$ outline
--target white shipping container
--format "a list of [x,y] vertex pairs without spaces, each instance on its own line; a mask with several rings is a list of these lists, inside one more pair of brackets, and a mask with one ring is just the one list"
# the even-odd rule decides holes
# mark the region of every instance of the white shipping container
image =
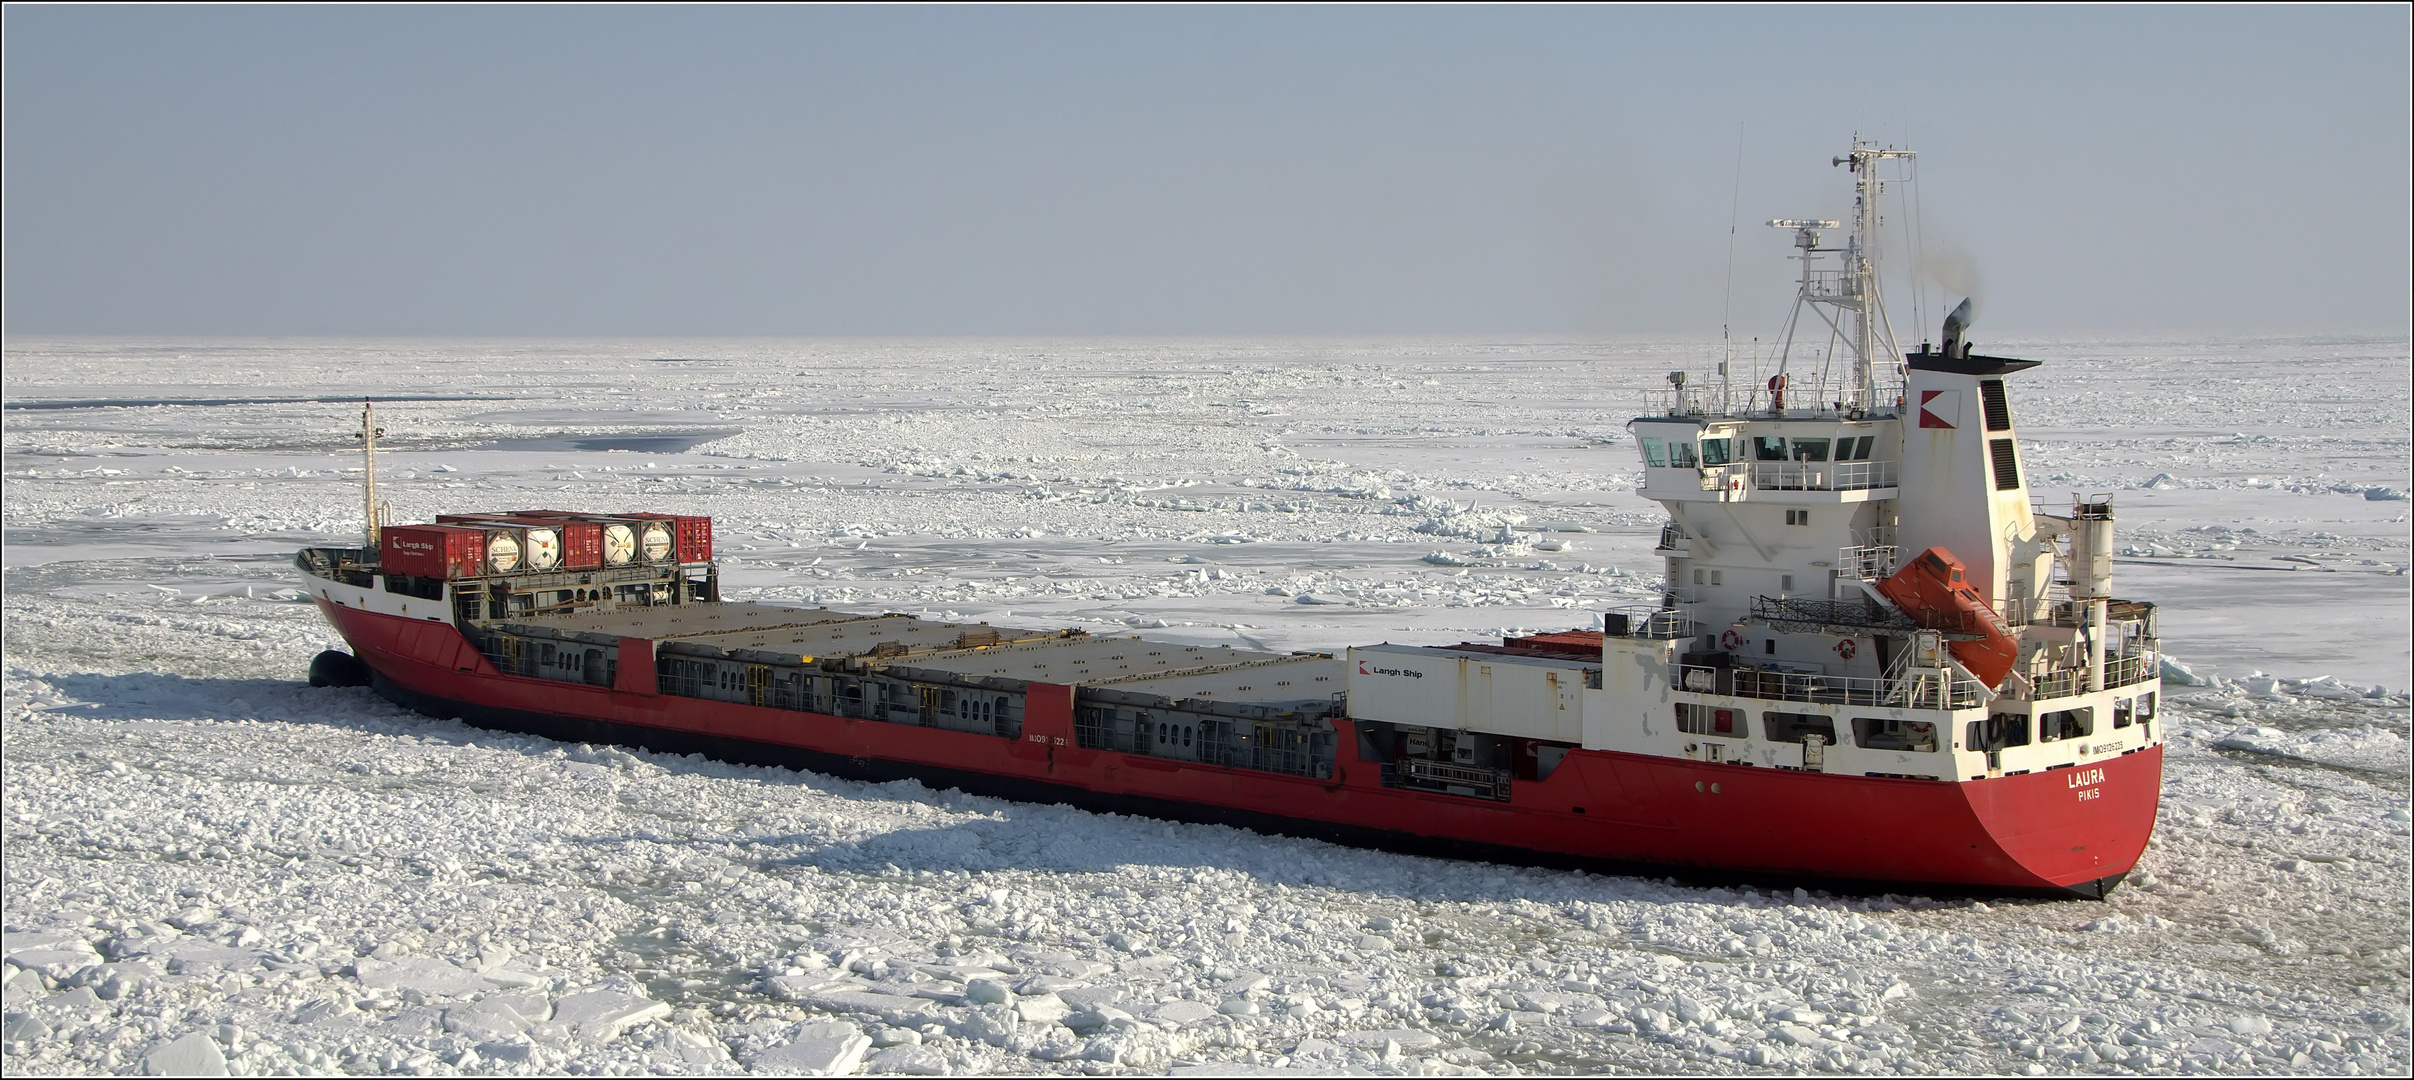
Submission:
[[1582,742],[1587,664],[1576,660],[1466,653],[1445,649],[1395,645],[1378,645],[1349,649],[1347,675],[1348,714],[1353,718],[1572,743]]

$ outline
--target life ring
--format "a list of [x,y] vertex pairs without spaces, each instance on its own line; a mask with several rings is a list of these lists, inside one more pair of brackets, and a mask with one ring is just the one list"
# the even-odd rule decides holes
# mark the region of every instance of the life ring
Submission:
[[1784,407],[1784,393],[1788,383],[1787,376],[1779,374],[1770,377],[1767,381],[1767,387],[1771,395],[1771,406],[1773,411],[1782,411]]
[[1744,638],[1738,631],[1731,629],[1722,634],[1721,641],[1725,649],[1732,650],[1740,647],[1744,643]]
[[1833,647],[1841,658],[1848,660],[1852,659],[1857,653],[1857,645],[1854,639],[1847,638],[1841,640]]

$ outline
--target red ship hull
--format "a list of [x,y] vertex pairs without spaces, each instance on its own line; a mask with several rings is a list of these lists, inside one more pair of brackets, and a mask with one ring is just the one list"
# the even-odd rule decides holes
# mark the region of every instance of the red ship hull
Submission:
[[1072,687],[1032,684],[1022,738],[1001,750],[1000,737],[657,694],[650,686],[594,687],[503,675],[449,624],[385,615],[319,599],[320,608],[372,671],[378,692],[418,712],[548,737],[623,744],[879,780],[908,778],[982,794],[1237,826],[1357,845],[1510,862],[1680,874],[1690,878],[2100,898],[2136,864],[2150,835],[2160,798],[2160,745],[2074,768],[1961,782],[1850,776],[1599,751],[1574,750],[1546,781],[1517,780],[1507,803],[1383,786],[1378,763],[1359,759],[1353,723],[1337,719],[1339,753],[1330,781],[1079,747],[1074,740]]

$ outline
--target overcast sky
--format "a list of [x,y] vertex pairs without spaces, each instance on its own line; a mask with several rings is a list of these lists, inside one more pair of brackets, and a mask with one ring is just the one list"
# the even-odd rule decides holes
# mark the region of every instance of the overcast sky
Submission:
[[[1785,234],[1758,224],[1771,216],[1846,216],[1850,181],[1829,163],[1856,133],[1918,150],[1918,214],[1937,291],[1980,291],[1980,327],[2001,333],[2404,332],[2409,328],[2409,22],[2405,6],[2341,8],[1171,8],[6,8],[5,21],[5,331],[11,334],[1716,334],[1726,306],[1729,223],[1740,216],[1732,313],[1739,335],[1772,332],[1791,298]],[[1911,337],[1908,289],[1896,290],[1895,319]]]

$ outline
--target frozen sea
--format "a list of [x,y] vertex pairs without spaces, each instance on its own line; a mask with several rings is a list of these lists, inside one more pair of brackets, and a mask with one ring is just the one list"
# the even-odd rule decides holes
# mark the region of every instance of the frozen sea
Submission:
[[1704,341],[14,340],[5,374],[5,1063],[7,1073],[1168,1073],[2407,1073],[2409,1034],[2409,384],[2405,338],[1986,341],[1989,351],[2047,361],[2014,383],[2036,493],[2114,492],[2121,521],[2120,593],[2165,604],[2170,752],[2159,829],[2138,873],[2103,903],[1832,895],[1435,861],[1251,834],[490,733],[301,681],[311,655],[339,642],[294,588],[291,550],[359,535],[358,397],[381,399],[383,488],[399,520],[520,506],[713,514],[731,595],[1298,650],[1590,625],[1600,609],[1657,595],[1656,528],[1623,425],[1666,371],[1707,361]]

